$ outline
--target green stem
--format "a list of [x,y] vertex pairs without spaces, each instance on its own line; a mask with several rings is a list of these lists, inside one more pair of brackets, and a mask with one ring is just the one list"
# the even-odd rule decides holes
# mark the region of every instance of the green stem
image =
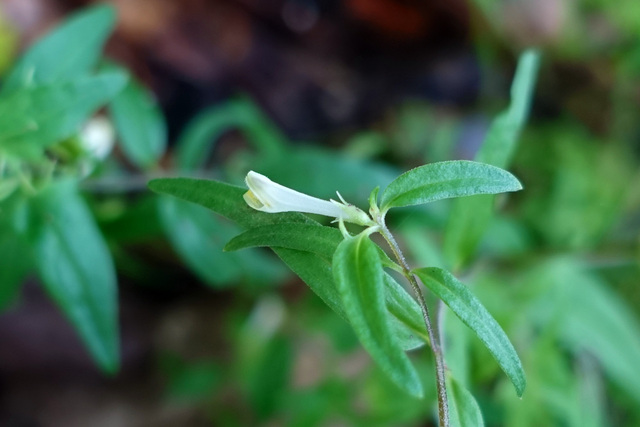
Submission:
[[443,356],[436,330],[433,326],[423,293],[404,256],[393,236],[387,228],[382,216],[378,216],[377,221],[380,227],[380,232],[387,242],[403,270],[403,274],[407,279],[411,285],[422,312],[434,356],[436,369],[439,421],[440,427],[449,427],[449,413],[447,396],[445,378],[445,369]]

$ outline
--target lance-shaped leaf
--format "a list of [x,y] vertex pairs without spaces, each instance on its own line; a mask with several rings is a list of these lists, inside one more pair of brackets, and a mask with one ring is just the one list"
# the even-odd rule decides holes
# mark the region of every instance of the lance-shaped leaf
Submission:
[[395,384],[413,396],[419,397],[423,395],[422,385],[416,371],[392,331],[385,305],[383,274],[382,265],[374,243],[368,238],[368,232],[364,231],[358,236],[346,239],[338,246],[333,259],[333,275],[347,317],[360,341],[376,362]]
[[[342,235],[338,229],[334,227],[321,226],[316,223],[287,223],[254,227],[247,230],[231,239],[224,247],[224,251],[234,251],[254,247],[279,247],[309,252],[316,254],[331,263],[335,251],[338,245],[343,239]],[[384,268],[400,269],[400,266],[393,262],[381,248],[377,247]]]
[[484,422],[480,408],[472,394],[461,384],[452,377],[447,375],[447,385],[449,401],[450,417],[451,427],[484,427]]
[[482,341],[515,386],[517,394],[521,396],[526,385],[525,374],[518,356],[514,348],[505,333],[497,322],[480,302],[465,285],[456,279],[452,274],[445,270],[437,268],[421,268],[413,271],[427,287],[451,309],[478,337]]
[[511,101],[508,108],[500,113],[491,124],[490,128],[476,157],[477,161],[486,163],[503,168],[508,167],[517,145],[518,138],[527,121],[535,86],[540,59],[540,53],[534,50],[528,50],[520,56],[514,79],[511,86]]
[[[127,158],[141,168],[148,169],[156,165],[165,150],[167,141],[167,130],[165,120],[160,109],[155,100],[151,91],[131,77],[125,87],[112,101],[109,108],[119,134],[122,149]],[[124,71],[117,65],[109,68]]]
[[59,81],[71,81],[88,73],[102,54],[102,48],[106,40],[112,31],[116,16],[113,7],[106,5],[100,5],[85,10],[71,17],[67,21],[31,47],[21,58],[5,80],[2,89],[3,95],[21,88],[53,83]]
[[184,261],[203,281],[214,287],[222,287],[239,281],[242,274],[242,265],[238,257],[221,251],[224,242],[233,232],[216,218],[207,210],[199,206],[171,197],[161,197],[158,201],[158,211],[162,226],[174,249]]
[[[405,326],[413,336],[412,338],[419,339],[422,344],[429,343],[428,335],[420,307],[414,298],[412,298],[402,286],[392,277],[389,274],[385,273],[383,278],[385,286],[385,295],[387,310]],[[405,349],[413,348],[404,344]]]
[[34,253],[34,260],[45,288],[79,333],[94,358],[103,370],[114,374],[119,364],[119,355],[117,293],[115,270],[108,248],[87,206],[77,192],[75,182],[63,181],[50,186],[28,201],[29,218],[28,237]]
[[388,185],[382,194],[381,199],[381,210],[385,211],[394,207],[401,207],[422,204],[442,199],[481,194],[494,194],[520,190],[522,186],[515,176],[505,170],[486,164],[468,161],[449,161],[429,164],[415,168],[401,175]]
[[[511,101],[509,108],[499,114],[492,123],[490,128],[476,157],[477,161],[486,163],[503,168],[508,168],[512,155],[516,148],[519,136],[527,120],[532,97],[535,85],[540,56],[538,52],[530,50],[521,55],[511,88]],[[482,196],[465,199],[456,200],[452,208],[446,230],[444,242],[444,253],[455,269],[459,268],[467,262],[475,251],[492,217],[494,206],[494,196]]]
[[332,260],[333,255],[343,236],[337,228],[321,226],[313,224],[292,223],[290,224],[279,224],[252,228],[236,236],[227,243],[224,250],[231,251],[252,247],[281,247],[314,253],[328,261]]
[[108,101],[120,91],[126,82],[126,75],[116,72],[109,72],[90,77],[82,77],[70,82],[53,83],[47,86],[32,87],[14,92],[0,100],[0,149],[9,153],[22,156],[29,155],[37,155],[41,150],[74,134],[87,119],[102,105]]
[[158,201],[157,205],[160,222],[175,251],[192,270],[203,280],[208,284],[217,287],[235,284],[241,281],[249,281],[268,284],[275,283],[285,279],[287,273],[285,268],[265,253],[259,251],[251,250],[241,254],[223,252],[223,247],[226,241],[239,231],[238,227],[223,220],[204,207],[172,197],[161,197]]

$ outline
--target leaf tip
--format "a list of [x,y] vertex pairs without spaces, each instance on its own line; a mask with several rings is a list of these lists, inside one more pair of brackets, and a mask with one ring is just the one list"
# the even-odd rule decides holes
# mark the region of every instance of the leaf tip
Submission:
[[153,179],[147,182],[147,187],[151,190],[157,193],[158,191],[159,193],[160,182],[163,179]]
[[519,180],[516,179],[516,182],[514,186],[514,191],[519,191],[523,189],[524,188],[522,184]]
[[420,399],[424,398],[424,390],[421,381],[416,377],[414,382],[413,380],[409,387],[409,391],[411,395],[412,396],[418,399]]
[[119,360],[117,357],[112,360],[111,360],[104,362],[101,366],[102,371],[108,376],[111,377],[115,377],[118,373],[120,369],[120,365]]
[[516,389],[516,393],[519,398],[522,399],[526,386],[526,379],[523,374],[522,380],[517,383],[513,382]]
[[222,249],[223,252],[233,252],[237,250],[238,249],[237,245],[234,244],[234,239],[233,239],[228,242],[225,245]]

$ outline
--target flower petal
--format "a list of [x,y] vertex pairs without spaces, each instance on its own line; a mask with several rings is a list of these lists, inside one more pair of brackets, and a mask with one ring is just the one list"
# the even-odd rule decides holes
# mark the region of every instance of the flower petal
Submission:
[[247,204],[254,209],[270,213],[287,212],[291,211],[318,214],[364,225],[371,225],[371,219],[362,211],[355,206],[334,201],[328,201],[313,197],[283,186],[256,172],[250,170],[245,180],[249,190],[243,197]]

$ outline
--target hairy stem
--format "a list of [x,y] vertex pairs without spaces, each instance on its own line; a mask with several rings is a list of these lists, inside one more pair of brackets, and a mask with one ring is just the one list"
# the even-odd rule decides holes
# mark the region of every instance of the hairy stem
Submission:
[[407,279],[411,285],[422,312],[434,356],[436,368],[437,389],[438,401],[439,423],[441,427],[449,427],[449,413],[447,396],[445,378],[445,371],[443,355],[436,330],[431,320],[428,308],[423,293],[404,256],[393,236],[387,228],[383,218],[378,218],[378,222],[380,227],[380,232],[387,242],[403,270],[403,274]]

